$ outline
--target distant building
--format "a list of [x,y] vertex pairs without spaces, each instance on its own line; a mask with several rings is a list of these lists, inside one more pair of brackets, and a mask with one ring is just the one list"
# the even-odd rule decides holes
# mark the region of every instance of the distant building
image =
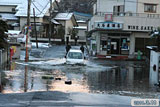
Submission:
[[117,55],[126,55],[132,57],[134,57],[139,50],[145,55],[147,45],[152,45],[155,43],[150,38],[149,32],[156,29],[160,26],[160,9],[159,0],[139,0],[119,1],[113,0],[115,1],[109,0],[97,0],[97,1],[94,5],[94,9],[93,16],[89,22],[88,26],[88,30],[90,35],[91,36],[87,39],[90,40],[90,50],[98,55],[102,55],[106,56],[108,55],[112,56]]
[[79,43],[86,43],[86,39],[87,27],[88,22],[92,17],[92,15],[90,14],[82,13],[78,12],[74,12],[74,14],[78,24],[78,27],[74,28],[78,30],[78,34],[77,35],[79,39],[78,40]]
[[73,38],[71,33],[70,35],[71,32],[69,31],[74,29],[73,28],[78,26],[77,22],[76,21],[75,17],[73,13],[59,13],[55,16],[56,17],[51,20],[55,23],[55,28],[58,33],[58,30],[60,27],[64,29],[64,34],[61,38],[60,35],[57,35],[54,39],[55,41],[59,41],[60,43],[60,41],[64,42],[62,41],[66,42],[68,40],[70,42],[74,42],[74,36]]
[[82,13],[78,12],[74,12],[74,13],[76,20],[81,20],[86,21],[86,22],[92,18],[92,15],[90,14]]
[[[28,0],[0,0],[0,14],[2,17],[3,18],[7,20],[9,26],[9,30],[19,30],[23,31],[27,23],[27,14]],[[33,7],[35,10],[36,22],[38,34],[38,37],[42,37],[44,38],[48,37],[49,33],[49,15],[50,2],[45,0],[32,0],[31,5],[31,13],[30,11],[31,16],[30,23],[31,21],[32,31],[33,31],[33,22],[34,24],[33,15]],[[53,4],[52,5],[53,17],[58,11],[58,6],[56,0],[52,0]],[[34,37],[33,32],[30,34],[33,34],[30,36]]]

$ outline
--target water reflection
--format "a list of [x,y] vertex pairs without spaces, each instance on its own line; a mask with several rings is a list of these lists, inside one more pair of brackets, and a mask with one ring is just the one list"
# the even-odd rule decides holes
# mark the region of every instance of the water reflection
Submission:
[[6,76],[4,72],[0,71],[0,93],[2,93],[4,89],[4,88],[8,82],[9,81],[5,78]]
[[[50,68],[47,66],[45,67],[49,69],[41,68],[40,68],[36,66],[27,66],[16,64],[18,65],[14,65],[15,69],[11,69],[3,72],[3,78],[7,80],[6,82],[2,81],[3,85],[2,83],[3,88],[1,89],[2,93],[10,93],[40,91],[52,91],[73,92],[100,93],[121,94],[133,95],[137,94],[157,92],[156,87],[150,85],[149,82],[149,71],[147,67],[143,65],[131,63],[132,64],[124,65],[126,66],[118,64],[112,69],[100,69],[101,67],[96,66],[97,69],[85,66],[73,66],[69,65],[53,66]],[[71,80],[72,84],[71,85],[65,84],[66,79],[67,80]],[[56,78],[60,78],[60,80],[56,80]],[[115,64],[114,64],[110,66],[115,66]],[[14,67],[9,67],[12,68]]]
[[141,93],[150,92],[154,92],[153,87],[151,89],[149,85],[149,81],[148,77],[149,77],[148,73],[147,68],[139,67],[130,67],[132,66],[126,67],[122,66],[117,68],[109,71],[95,72],[88,72],[87,75],[87,80],[89,88],[91,92],[114,93],[116,94],[117,93],[125,91],[125,92],[134,93]]

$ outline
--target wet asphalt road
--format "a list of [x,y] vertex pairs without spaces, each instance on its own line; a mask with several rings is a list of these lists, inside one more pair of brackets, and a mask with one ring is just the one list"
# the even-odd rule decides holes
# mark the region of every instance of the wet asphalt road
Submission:
[[43,92],[35,92],[16,94],[0,94],[0,107],[55,107],[59,106],[66,107],[75,107],[79,106],[92,107],[92,106],[97,107],[130,107],[130,101],[135,97],[129,97],[114,95],[93,94],[85,93],[65,93],[57,91],[47,91]]
[[[24,57],[24,53],[22,50],[21,57],[22,60],[13,61],[11,65],[10,65],[1,72],[1,82],[2,86],[0,91],[1,91],[0,99],[2,98],[1,102],[12,102],[4,104],[10,104],[14,106],[14,104],[21,104],[32,106],[40,105],[41,100],[42,102],[42,106],[50,105],[64,105],[62,106],[68,105],[72,106],[84,105],[88,106],[91,105],[107,106],[111,107],[120,106],[124,107],[130,105],[130,100],[132,97],[145,98],[160,98],[159,88],[150,83],[149,76],[149,66],[145,62],[125,61],[116,61],[100,60],[92,58],[87,60],[86,66],[72,65],[68,65],[64,64],[65,60],[64,58],[65,54],[65,46],[54,46],[47,49],[42,48],[38,49],[33,49],[34,51],[30,52],[30,62],[26,63],[23,61]],[[39,98],[40,96],[46,94],[45,98],[49,98],[46,96],[51,94],[52,92],[53,96],[48,99]],[[83,100],[81,101],[74,102],[75,98],[77,101],[77,97]],[[65,84],[65,81],[72,81],[72,84]],[[96,98],[98,102],[94,101],[91,97]],[[23,94],[6,94],[8,93],[21,93]],[[122,96],[126,101],[125,103],[123,99],[120,100]],[[120,99],[115,102],[114,101],[115,98]],[[78,95],[71,98],[71,95]],[[63,96],[67,100],[63,101]],[[23,96],[28,96],[25,98],[21,97]],[[101,100],[107,98],[105,99],[110,101]],[[30,93],[23,93],[28,91]],[[73,48],[79,48],[78,46]],[[61,80],[57,80],[58,77]],[[54,94],[58,92],[60,94]],[[62,97],[56,97],[60,95]],[[58,98],[53,100],[52,98]],[[11,100],[5,100],[9,98]],[[26,101],[24,103],[23,99]],[[14,100],[10,98],[16,99]],[[122,103],[115,103],[120,102]]]

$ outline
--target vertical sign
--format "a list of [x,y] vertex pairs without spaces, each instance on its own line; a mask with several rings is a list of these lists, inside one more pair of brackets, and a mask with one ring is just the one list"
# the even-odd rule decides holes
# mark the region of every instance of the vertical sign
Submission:
[[105,14],[105,21],[113,21],[113,19],[112,14]]

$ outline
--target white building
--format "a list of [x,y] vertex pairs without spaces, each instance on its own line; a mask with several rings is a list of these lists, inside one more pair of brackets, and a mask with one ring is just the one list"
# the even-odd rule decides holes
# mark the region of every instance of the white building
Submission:
[[75,17],[73,13],[59,13],[55,16],[56,17],[52,19],[58,23],[54,25],[59,25],[55,28],[58,29],[58,27],[62,26],[64,29],[64,36],[62,37],[59,36],[61,35],[57,35],[55,38],[56,40],[54,41],[62,41],[67,42],[65,41],[70,42],[74,42],[74,37],[73,39],[72,34],[70,34],[69,30],[72,30],[73,28],[78,26],[77,22],[76,21]]
[[90,21],[88,25],[88,29],[90,33],[90,37],[91,49],[93,51],[99,55],[130,55],[134,56],[138,50],[142,51],[144,55],[146,50],[146,45],[152,45],[153,43],[150,38],[149,31],[153,30],[158,28],[160,24],[160,9],[159,0],[128,0],[97,0],[97,1],[94,5],[94,11],[93,13],[94,15]]

